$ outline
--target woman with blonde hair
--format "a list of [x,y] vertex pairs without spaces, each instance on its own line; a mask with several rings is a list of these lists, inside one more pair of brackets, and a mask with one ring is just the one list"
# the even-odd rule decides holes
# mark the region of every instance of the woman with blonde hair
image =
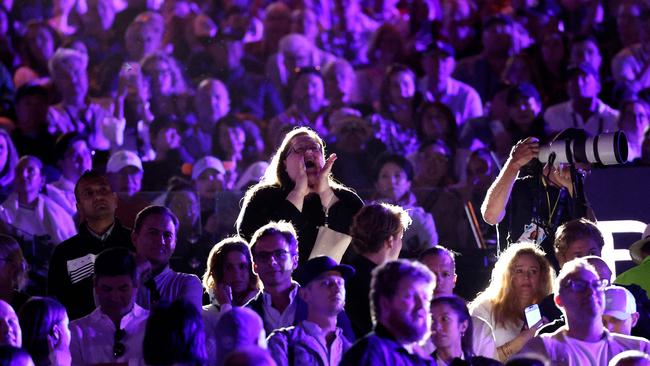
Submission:
[[325,144],[316,132],[307,127],[299,127],[289,132],[284,138],[260,182],[253,186],[246,192],[242,209],[236,223],[239,235],[249,240],[257,229],[272,221],[289,221],[296,228],[299,238],[299,250],[300,262],[307,261],[319,238],[327,237],[333,240],[343,242],[347,236],[354,216],[363,205],[361,199],[347,187],[335,182],[331,174],[331,169],[336,159],[336,154],[332,154],[325,160]]
[[519,351],[543,324],[543,320],[529,328],[526,324],[524,311],[529,305],[538,303],[546,296],[552,292],[552,286],[555,275],[541,248],[533,243],[517,243],[512,245],[501,254],[494,267],[489,285],[470,305],[471,316],[478,316],[490,324],[494,332],[498,358],[503,362]]
[[27,263],[24,257],[19,243],[11,236],[0,234],[0,299],[10,304],[14,309],[18,309],[30,298],[24,291],[28,281]]

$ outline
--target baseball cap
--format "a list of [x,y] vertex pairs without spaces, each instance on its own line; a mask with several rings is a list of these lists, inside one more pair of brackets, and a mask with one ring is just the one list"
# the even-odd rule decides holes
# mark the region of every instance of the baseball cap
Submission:
[[650,243],[650,224],[648,224],[645,229],[640,240],[637,241],[630,245],[629,249],[630,255],[635,264],[640,264],[643,260],[643,253],[642,253],[644,246]]
[[109,173],[117,173],[122,169],[129,166],[133,166],[137,168],[141,171],[143,171],[142,163],[141,160],[136,153],[128,150],[120,150],[111,155],[107,163],[106,170]]
[[196,180],[205,170],[209,169],[213,169],[222,174],[225,174],[226,171],[222,162],[218,158],[211,156],[205,156],[199,160],[193,165],[192,172],[191,176],[193,180]]
[[313,280],[317,278],[322,274],[329,271],[338,271],[344,279],[347,280],[355,275],[355,269],[349,265],[339,264],[333,259],[327,256],[317,256],[300,265],[296,271],[295,278],[299,284],[303,287],[309,284]]
[[604,315],[612,316],[620,320],[625,320],[629,318],[631,314],[636,313],[636,300],[629,290],[623,287],[617,286],[610,286],[605,289],[605,306]]

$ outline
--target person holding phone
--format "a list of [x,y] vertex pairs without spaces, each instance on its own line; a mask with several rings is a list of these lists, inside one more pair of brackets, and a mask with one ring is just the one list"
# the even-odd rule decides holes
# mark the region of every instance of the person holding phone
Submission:
[[505,361],[512,355],[518,352],[544,323],[544,318],[529,326],[525,321],[525,309],[529,306],[537,303],[547,295],[551,293],[554,273],[544,253],[539,246],[526,242],[513,244],[502,253],[495,265],[489,285],[470,305],[471,315],[480,317],[491,325],[494,332],[497,349],[497,356],[500,361]]

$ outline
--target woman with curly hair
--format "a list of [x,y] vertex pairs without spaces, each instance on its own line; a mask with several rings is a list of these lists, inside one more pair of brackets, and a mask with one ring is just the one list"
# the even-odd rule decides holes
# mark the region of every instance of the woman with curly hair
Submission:
[[531,243],[522,242],[513,244],[501,254],[495,265],[489,285],[470,305],[471,314],[487,321],[493,327],[497,349],[497,355],[500,360],[504,361],[517,352],[533,337],[544,321],[539,322],[530,328],[526,326],[524,310],[527,306],[540,302],[543,298],[552,292],[552,286],[555,275],[541,248]]

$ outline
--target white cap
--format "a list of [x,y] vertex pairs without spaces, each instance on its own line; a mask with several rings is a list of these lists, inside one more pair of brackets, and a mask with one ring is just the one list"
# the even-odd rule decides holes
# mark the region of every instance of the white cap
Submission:
[[143,171],[142,163],[141,160],[136,153],[128,150],[120,150],[111,155],[108,161],[106,169],[108,173],[116,173],[126,167],[131,166],[138,168],[141,171]]
[[222,162],[218,158],[211,156],[205,156],[199,160],[193,165],[192,172],[191,176],[194,181],[207,169],[213,169],[217,171],[222,174],[226,172]]
[[259,161],[250,165],[243,173],[235,185],[235,190],[241,190],[242,188],[246,188],[251,182],[258,183],[264,175],[269,165],[266,161]]
[[612,316],[620,320],[626,320],[634,313],[636,313],[636,300],[629,290],[623,287],[617,286],[610,286],[605,289],[605,307],[604,314]]

